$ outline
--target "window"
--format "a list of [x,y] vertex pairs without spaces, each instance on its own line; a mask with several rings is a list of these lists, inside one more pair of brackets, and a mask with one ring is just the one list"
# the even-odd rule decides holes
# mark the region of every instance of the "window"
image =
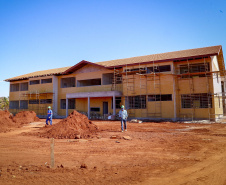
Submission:
[[68,109],[75,109],[75,99],[68,99]]
[[[75,99],[68,99],[68,109],[75,109]],[[60,105],[61,109],[66,109],[66,99],[61,99]]]
[[50,83],[52,83],[52,78],[47,78],[49,79],[41,79],[41,84]]
[[147,73],[151,73],[156,72],[154,73],[165,72],[170,72],[171,70],[171,65],[162,65],[164,66],[160,66],[148,67],[147,69]]
[[61,88],[75,87],[75,77],[71,77],[67,78],[62,78],[61,81]]
[[140,95],[142,96],[129,96],[127,100],[128,108],[129,109],[145,109],[146,107],[146,96],[144,95]]
[[35,100],[29,100],[29,104],[39,104],[39,100],[33,99]]
[[21,83],[20,86],[20,91],[28,91],[28,82],[24,83]]
[[164,94],[162,95],[156,94],[154,95],[148,95],[148,99],[149,103],[151,101],[172,101],[172,94]]
[[40,104],[52,104],[52,99],[40,99]]
[[101,85],[101,80],[99,77],[98,79],[94,79],[84,80],[79,80],[78,83],[78,87],[88,86],[92,86]]
[[28,100],[20,100],[20,109],[28,109]]
[[19,101],[10,101],[9,106],[10,109],[19,109]]
[[[116,109],[120,109],[121,107],[121,97],[115,97],[115,99]],[[112,110],[113,108],[113,97],[112,99]]]
[[203,93],[199,94],[191,94],[191,95],[189,94],[181,95],[181,107],[184,108],[212,108],[212,96],[206,93]]
[[[209,64],[210,63],[197,63],[195,64],[191,64],[181,65],[179,66],[180,70],[180,74],[193,73],[208,72],[210,71]],[[182,77],[185,78],[189,78],[189,76],[194,76],[205,77],[205,74],[198,74],[192,75],[192,74],[190,75],[186,75]]]
[[60,105],[61,109],[66,109],[66,99],[61,99]]
[[10,92],[14,92],[19,91],[19,83],[17,84],[10,84]]
[[100,112],[100,108],[98,107],[90,107],[90,111],[93,112]]
[[106,73],[108,74],[104,74],[102,75],[102,79],[103,85],[105,85],[112,84],[114,75],[112,74],[114,73]]
[[121,97],[117,97],[115,98],[116,104],[116,109],[120,109],[121,107]]
[[145,67],[142,67],[138,68],[131,68],[123,70],[128,73],[126,74],[137,74],[135,73],[145,74],[147,70],[147,68]]
[[30,83],[30,85],[40,84],[40,80],[31,80]]

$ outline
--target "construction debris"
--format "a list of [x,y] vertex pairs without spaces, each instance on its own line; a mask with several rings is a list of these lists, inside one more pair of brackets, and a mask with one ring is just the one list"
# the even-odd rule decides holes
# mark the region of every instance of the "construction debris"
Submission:
[[132,123],[142,123],[142,121],[135,119],[133,119],[129,122]]
[[127,140],[131,140],[133,139],[129,136],[123,136],[123,139]]

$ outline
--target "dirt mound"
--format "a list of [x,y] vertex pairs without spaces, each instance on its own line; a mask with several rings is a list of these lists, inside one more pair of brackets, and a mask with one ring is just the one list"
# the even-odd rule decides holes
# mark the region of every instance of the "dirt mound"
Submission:
[[92,135],[96,133],[98,129],[96,125],[91,122],[86,116],[82,114],[77,112],[78,111],[73,111],[69,116],[56,124],[51,126],[47,126],[43,127],[44,131],[42,134],[39,135],[42,137],[53,138],[62,139],[66,138],[70,139],[81,138],[88,138]]
[[17,123],[18,124],[26,124],[31,123],[36,121],[40,121],[38,117],[37,117],[35,112],[33,111],[22,111],[18,113],[13,117],[13,121]]
[[15,126],[16,126],[16,122],[15,124],[13,120],[12,121],[12,116],[10,112],[6,110],[4,111],[0,111],[0,132],[5,132],[11,130],[8,128]]
[[9,131],[13,128],[17,128],[22,126],[23,124],[27,124],[35,121],[39,121],[39,119],[40,118],[36,117],[36,113],[33,111],[24,111],[20,112],[13,117],[13,116],[10,112],[6,110],[7,111],[0,111],[0,132],[5,132]]

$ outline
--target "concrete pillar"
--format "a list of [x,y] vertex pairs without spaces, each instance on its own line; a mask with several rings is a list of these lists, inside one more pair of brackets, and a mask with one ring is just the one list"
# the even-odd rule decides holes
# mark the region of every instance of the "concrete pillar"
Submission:
[[113,95],[113,114],[115,117],[116,113],[116,108],[115,95]]
[[176,87],[177,89],[176,84],[176,79],[177,81],[176,76],[174,76],[176,74],[176,70],[173,62],[172,64],[173,68],[173,77],[172,75],[173,79],[173,98],[172,96],[174,103],[174,119],[172,120],[176,121],[177,119],[177,103],[176,105],[177,101],[176,103],[177,98],[175,97],[177,97],[176,92]]
[[57,116],[58,114],[58,78],[57,76],[53,76],[52,78],[53,88],[53,94],[54,92],[53,97],[53,106],[52,111],[53,109],[53,115]]
[[68,98],[66,98],[66,117],[68,117]]
[[88,119],[90,119],[90,97],[88,97]]

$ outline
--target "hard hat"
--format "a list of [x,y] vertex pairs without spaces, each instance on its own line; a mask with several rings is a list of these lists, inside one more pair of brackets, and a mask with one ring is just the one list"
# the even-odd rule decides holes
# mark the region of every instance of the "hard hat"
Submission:
[[48,106],[48,109],[51,109],[51,106]]
[[121,108],[124,108],[124,105],[122,105]]

